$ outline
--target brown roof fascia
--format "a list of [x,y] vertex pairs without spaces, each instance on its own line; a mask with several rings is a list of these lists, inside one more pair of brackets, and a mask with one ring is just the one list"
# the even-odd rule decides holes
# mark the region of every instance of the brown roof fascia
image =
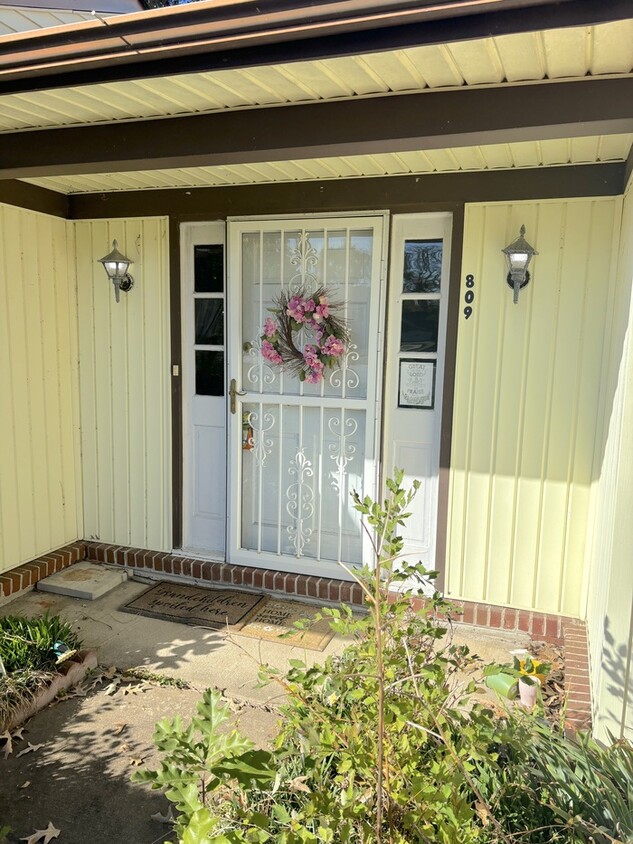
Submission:
[[[444,90],[342,101],[326,101],[134,121],[0,133],[0,179],[239,164],[444,148],[633,132],[633,79],[626,78],[528,84],[519,89],[508,86]],[[520,93],[521,108],[516,108],[518,89]]]
[[267,4],[265,14],[255,0],[207,1],[97,20],[21,34],[0,37],[0,94],[91,83],[304,60],[487,37],[506,33],[595,24],[632,17],[631,0],[494,0],[460,0],[429,2],[398,0],[348,0],[311,5],[309,0],[282,0]]
[[0,203],[4,203],[18,207],[39,212],[66,219],[70,217],[70,196],[19,180],[0,180]]
[[221,219],[235,215],[302,214],[308,211],[315,213],[361,211],[382,208],[401,213],[442,210],[464,203],[500,201],[542,200],[563,198],[620,195],[623,191],[624,162],[617,163],[531,168],[512,170],[347,179],[290,183],[128,191],[69,195],[69,219],[94,219],[169,215],[185,221]]

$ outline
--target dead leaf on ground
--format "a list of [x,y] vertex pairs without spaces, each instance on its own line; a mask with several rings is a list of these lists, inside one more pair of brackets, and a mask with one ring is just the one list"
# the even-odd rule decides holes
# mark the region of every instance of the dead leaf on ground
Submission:
[[118,752],[123,753],[127,752],[131,749],[129,745],[127,744],[123,744],[118,748]]
[[45,830],[37,830],[30,836],[19,839],[28,843],[26,844],[48,844],[52,839],[60,837],[60,829],[55,828],[53,824],[50,822]]
[[27,788],[31,785],[30,781],[26,780],[22,785],[18,786],[18,789],[22,790]]
[[16,755],[16,759],[31,752],[34,752],[45,746],[45,743],[36,744],[34,745],[29,742],[26,748]]
[[109,696],[111,696],[115,694],[119,686],[120,682],[120,678],[116,678],[104,689],[104,693]]
[[129,761],[131,765],[136,766],[140,766],[143,762],[143,758],[141,757],[131,757]]

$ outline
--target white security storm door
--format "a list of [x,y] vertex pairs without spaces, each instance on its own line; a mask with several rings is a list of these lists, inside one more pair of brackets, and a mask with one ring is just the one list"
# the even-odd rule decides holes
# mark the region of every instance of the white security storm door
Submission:
[[225,223],[185,224],[181,227],[182,344],[183,411],[183,548],[198,555],[224,559],[226,543],[226,408],[225,355]]
[[[376,487],[382,324],[382,276],[385,216],[237,221],[229,222],[230,320],[229,378],[234,379],[236,393],[230,413],[230,561],[294,572],[346,577],[338,562],[354,566],[370,560],[359,517],[349,494],[355,489],[362,495],[374,495]],[[335,313],[347,322],[351,341],[338,366],[324,370],[324,379],[312,385],[262,356],[262,338],[265,322],[281,293],[310,295],[323,287]],[[315,339],[308,328],[295,333],[295,346],[301,350]]]
[[389,310],[385,402],[384,475],[390,474],[395,466],[404,470],[407,485],[414,479],[421,480],[421,486],[410,510],[412,514],[401,531],[405,541],[404,556],[410,564],[420,561],[429,569],[435,569],[437,526],[441,420],[444,372],[452,218],[451,214],[423,214],[419,215],[394,215],[392,226],[388,305]]

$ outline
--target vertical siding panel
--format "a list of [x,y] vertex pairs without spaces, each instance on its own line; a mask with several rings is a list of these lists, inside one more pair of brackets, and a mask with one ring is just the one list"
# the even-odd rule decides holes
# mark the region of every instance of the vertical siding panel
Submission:
[[[541,543],[535,595],[536,605],[549,610],[560,611],[562,603],[564,550],[569,521],[572,488],[570,475],[579,413],[578,400],[583,331],[584,290],[587,283],[587,270],[592,229],[593,202],[568,204],[561,255],[560,292],[553,363],[554,367],[547,461],[544,468],[545,479],[543,501]],[[594,406],[581,409],[591,415],[595,424],[597,420],[597,396],[594,396]],[[585,476],[584,483],[590,484],[590,476]],[[574,613],[580,612],[578,602]]]
[[112,284],[107,280],[104,270],[96,261],[111,249],[110,225],[107,221],[92,222],[92,247],[91,264],[93,292],[93,325],[94,339],[96,419],[96,482],[99,498],[98,521],[98,537],[105,541],[114,536],[114,489],[112,395],[112,309],[115,305],[112,290]]
[[480,278],[476,285],[477,343],[474,349],[476,381],[469,410],[469,426],[471,430],[471,448],[469,458],[467,493],[468,498],[464,542],[467,563],[463,576],[464,590],[469,593],[473,590],[484,596],[489,578],[488,559],[491,496],[493,479],[492,470],[497,421],[498,373],[505,302],[498,294],[499,280],[499,254],[486,248],[487,240],[501,242],[505,236],[508,207],[499,205],[487,208],[484,226],[481,233],[482,251]]
[[85,538],[99,537],[99,487],[97,481],[97,433],[95,349],[92,253],[92,223],[79,222],[74,224],[75,236],[75,247],[74,252],[77,278],[78,318],[79,328],[78,344],[80,365],[79,374],[79,396],[81,423],[81,464],[84,534]]
[[57,355],[60,452],[62,456],[62,475],[61,480],[64,534],[83,535],[83,525],[78,510],[81,500],[81,479],[77,478],[76,465],[79,461],[79,444],[76,440],[79,412],[75,393],[77,389],[76,376],[78,361],[78,351],[76,345],[77,322],[76,317],[76,290],[74,274],[69,258],[70,239],[73,232],[72,226],[63,221],[54,220],[52,233],[56,281],[55,290],[56,297],[55,306],[57,330]]
[[[165,219],[133,219],[75,223],[81,362],[80,370],[85,523],[87,536],[96,535],[103,541],[168,551],[171,536],[165,525],[171,499],[169,419],[169,309],[167,265],[164,255],[167,229]],[[130,271],[136,281],[131,292],[121,294],[120,304],[115,303],[113,290],[97,260],[111,248],[112,239],[116,238],[122,251],[134,261]]]
[[[481,205],[467,208],[463,276],[472,271],[476,276],[473,319],[459,324],[450,497],[448,592],[453,596],[578,615],[580,609],[595,433],[599,420],[600,370],[606,323],[612,235],[617,199]],[[540,250],[533,267],[533,279],[515,307],[510,289],[504,284],[503,246],[515,237],[522,222],[527,226],[527,238]]]
[[[147,428],[146,463],[147,490],[164,489],[165,465],[163,457],[164,447],[165,408],[163,386],[165,375],[164,345],[162,328],[164,308],[162,280],[160,270],[160,248],[159,227],[154,220],[144,223],[143,250],[143,290],[145,310],[144,354],[147,361],[152,361],[154,365],[146,367],[144,403],[146,419],[154,418],[154,422]],[[147,541],[151,547],[160,547],[164,544],[163,505],[157,506],[147,506]],[[157,407],[161,411],[156,415]]]
[[76,367],[76,306],[71,275],[64,259],[68,227],[65,221],[2,205],[0,235],[0,292],[2,341],[0,345],[0,391],[3,401],[0,423],[0,518],[2,528],[0,570],[8,569],[78,538],[79,528],[77,508],[74,435],[78,421],[69,382]]
[[[609,321],[617,269],[617,249],[607,250],[606,245],[613,242],[613,234],[617,227],[621,211],[619,204],[612,206],[602,202],[595,202],[592,211],[591,241],[588,250],[583,321],[583,334],[578,356],[579,367],[575,446],[570,461],[570,502],[563,570],[561,612],[570,613],[569,607],[580,606],[585,575],[574,562],[585,554],[585,532],[590,521],[591,497],[595,444],[601,429],[601,420],[604,397],[601,387],[605,339],[613,328]],[[581,409],[596,406],[596,414],[587,414]],[[601,283],[591,283],[591,279],[600,279]]]
[[596,432],[592,477],[593,481],[591,505],[592,541],[587,550],[588,571],[586,597],[594,702],[594,726],[598,738],[608,742],[609,735],[633,737],[633,569],[631,565],[633,553],[633,437],[633,328],[632,286],[633,282],[633,191],[630,187],[622,208],[621,226],[614,238],[613,255],[618,255],[617,272],[607,279],[608,266],[604,267],[605,288],[608,279],[610,289],[604,291],[607,327],[600,378],[601,386],[600,397],[601,419]]
[[[525,399],[525,375],[529,346],[529,331],[532,303],[529,286],[521,295],[520,306],[515,306],[512,301],[510,288],[504,284],[505,258],[499,250],[496,256],[496,269],[489,282],[498,288],[497,293],[503,302],[503,317],[501,321],[503,337],[499,353],[499,369],[497,379],[497,419],[495,427],[494,460],[491,468],[493,481],[490,508],[488,563],[489,572],[485,593],[486,600],[496,603],[508,603],[514,569],[513,560],[516,508],[518,465],[520,460]],[[498,240],[505,245],[517,237],[521,225],[525,223],[528,233],[535,233],[538,207],[506,208],[504,231]]]
[[[128,479],[130,474],[128,422],[129,412],[128,356],[137,354],[137,348],[129,349],[127,327],[128,309],[134,290],[129,294],[121,293],[119,303],[115,302],[113,285],[108,283],[102,270],[103,282],[105,286],[109,284],[110,318],[110,395],[111,443],[108,452],[112,470],[112,509],[113,519],[112,534],[122,544],[130,544],[129,511],[129,492]],[[140,226],[131,227],[124,221],[114,221],[109,224],[108,249],[116,238],[122,253],[131,259],[135,259],[135,243]]]
[[151,364],[144,355],[146,328],[144,314],[145,292],[145,275],[143,271],[145,244],[145,238],[141,220],[137,227],[141,234],[140,255],[136,252],[124,253],[136,260],[130,271],[135,280],[135,286],[127,297],[127,365],[130,414],[128,420],[128,463],[134,470],[129,472],[128,485],[130,524],[130,545],[143,548],[147,543],[146,527],[145,523],[146,517],[148,492],[147,488],[146,443],[145,433],[147,424],[146,405],[144,396],[146,367]]
[[[15,274],[15,265],[3,243],[0,270],[0,393],[3,397],[0,419],[0,502],[0,522],[1,550],[0,570],[8,566],[9,561],[20,560],[22,552],[20,522],[22,500],[18,492],[20,488],[16,459],[16,446],[17,432],[16,417],[19,386],[23,381],[23,359],[19,355],[20,349],[15,346],[15,297],[12,291],[21,280]],[[0,206],[0,237],[10,237],[14,232],[13,224],[15,217],[8,208]]]
[[471,445],[471,430],[469,425],[470,407],[472,403],[472,391],[476,383],[475,354],[478,332],[478,315],[479,311],[478,296],[481,277],[481,249],[480,234],[485,216],[485,208],[474,206],[467,210],[464,240],[464,254],[469,256],[463,265],[460,301],[465,291],[465,275],[472,274],[475,279],[475,303],[472,317],[467,321],[460,315],[456,372],[455,377],[455,402],[453,416],[452,480],[449,496],[449,512],[446,583],[448,595],[463,594],[465,531],[468,497],[467,491],[469,458]]
[[551,397],[550,380],[558,304],[558,287],[556,281],[560,268],[559,234],[564,224],[565,207],[557,202],[539,207],[538,222],[531,242],[538,244],[539,255],[532,270],[533,281],[524,292],[528,296],[530,304],[529,325],[530,341],[526,351],[527,356],[525,381],[523,437],[519,447],[520,452],[517,483],[517,498],[512,586],[509,601],[512,605],[531,607],[535,581],[540,542],[543,484],[542,479],[545,443],[547,439],[548,408]]
[[22,267],[22,280],[24,287],[24,329],[26,338],[28,415],[27,425],[30,436],[27,446],[31,453],[31,481],[33,493],[34,520],[32,526],[36,548],[47,545],[51,519],[48,495],[48,467],[45,424],[43,348],[41,333],[43,322],[40,291],[41,282],[37,256],[38,248],[32,248],[32,244],[38,244],[35,214],[21,215]]
[[[63,455],[60,422],[58,367],[57,352],[57,313],[55,305],[56,291],[56,267],[53,255],[53,236],[51,222],[49,218],[38,215],[35,219],[37,238],[37,259],[40,283],[40,307],[41,323],[40,336],[43,372],[43,395],[44,419],[43,444],[46,454],[47,476],[47,494],[49,513],[63,514],[64,506],[62,476],[63,472],[62,465]],[[47,544],[54,547],[64,545],[64,528],[63,519],[51,518],[49,522]]]

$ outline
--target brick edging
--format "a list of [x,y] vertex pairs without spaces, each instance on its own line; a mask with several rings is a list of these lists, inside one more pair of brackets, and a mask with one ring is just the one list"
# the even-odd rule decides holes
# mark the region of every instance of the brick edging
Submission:
[[[0,575],[0,600],[15,596],[33,586],[41,579],[83,560],[124,566],[135,571],[187,577],[209,583],[244,587],[302,598],[334,603],[346,603],[359,607],[364,605],[362,589],[357,583],[311,575],[292,574],[271,570],[202,560],[161,552],[88,541],[77,541],[19,566]],[[592,720],[588,641],[586,626],[582,621],[568,617],[453,599],[453,604],[462,614],[459,620],[465,624],[510,632],[524,632],[533,638],[565,645],[565,689],[567,700],[564,729],[571,731],[590,729]],[[420,605],[423,599],[413,598],[413,605]]]
[[[293,574],[266,569],[201,560],[163,552],[89,541],[77,541],[0,575],[0,598],[14,597],[22,591],[35,585],[37,581],[84,559],[107,564],[121,565],[136,571],[187,577],[210,583],[243,587],[333,603],[346,603],[360,607],[364,605],[362,591],[358,583],[332,578]],[[460,621],[468,625],[513,632],[523,632],[534,638],[558,644],[563,644],[566,629],[575,630],[581,623],[573,619],[548,613],[524,610],[461,600],[450,601],[461,613]],[[422,602],[418,599],[413,599],[414,605]]]
[[589,650],[586,624],[577,620],[568,621],[563,625],[564,639],[565,681],[566,705],[564,726],[566,731],[573,732],[578,730],[587,731],[591,729],[592,719]]
[[0,598],[16,597],[19,593],[33,586],[41,579],[60,571],[69,566],[86,558],[86,542],[79,541],[65,546],[0,574]]
[[353,582],[318,576],[292,574],[273,570],[196,559],[168,553],[93,542],[86,542],[86,559],[107,564],[122,565],[139,573],[150,572],[161,574],[186,577],[209,583],[242,587],[332,603],[346,603],[359,607],[363,606],[363,594],[359,585]]
[[512,608],[491,604],[474,602],[447,598],[453,605],[461,610],[460,622],[472,626],[480,627],[508,632],[524,633],[537,640],[549,642],[553,644],[562,644],[565,624],[574,623],[575,619],[550,613]]

